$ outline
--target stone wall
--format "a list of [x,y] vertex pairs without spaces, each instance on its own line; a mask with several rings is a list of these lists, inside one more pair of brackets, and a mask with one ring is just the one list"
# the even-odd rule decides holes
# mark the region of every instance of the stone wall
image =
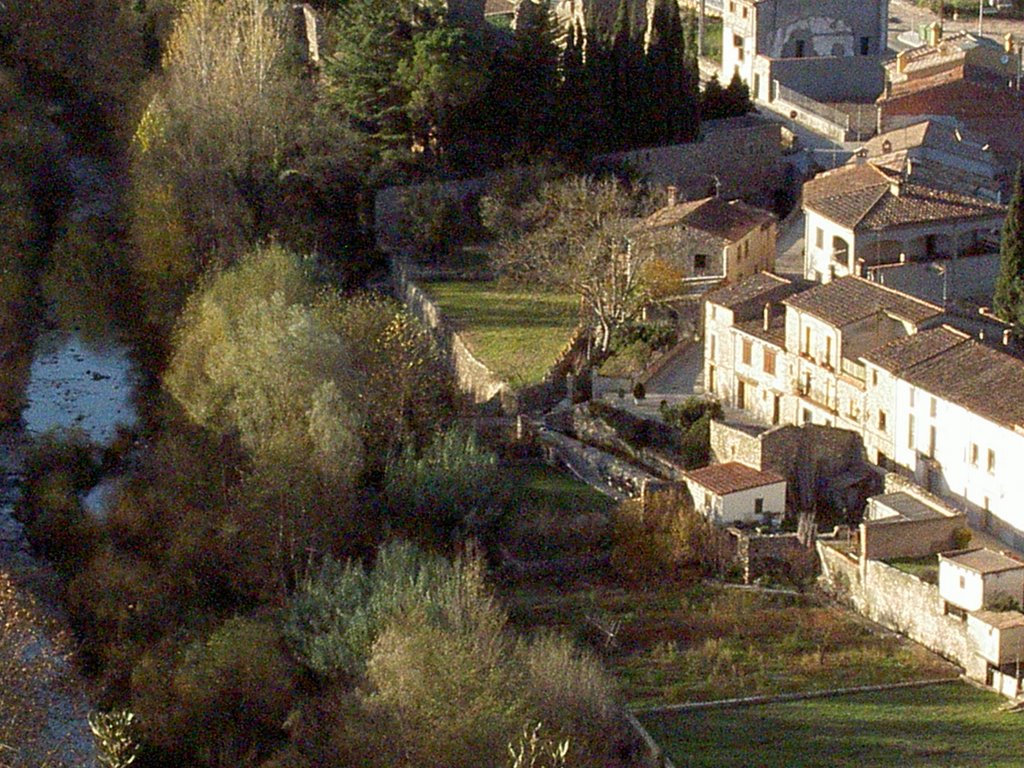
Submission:
[[535,385],[516,389],[496,375],[471,352],[461,335],[452,327],[436,304],[414,280],[415,268],[399,256],[393,256],[391,262],[393,286],[396,295],[423,324],[430,328],[450,363],[458,386],[480,413],[512,415],[549,409],[566,396],[566,375],[577,367],[587,348],[587,333],[581,329],[577,330],[543,381]]
[[715,176],[720,184],[719,194],[725,198],[739,198],[768,209],[773,207],[775,192],[785,185],[781,125],[754,115],[735,118],[708,121],[702,125],[702,137],[693,143],[654,147],[600,156],[594,160],[595,170],[614,169],[626,166],[653,186],[677,186],[680,200],[701,198],[715,194]]
[[922,557],[955,548],[954,532],[966,525],[964,515],[957,515],[935,519],[913,520],[887,519],[862,523],[860,529],[861,561]]
[[965,622],[944,613],[938,587],[878,561],[867,561],[863,574],[855,558],[830,546],[828,542],[818,541],[817,546],[822,568],[822,584],[830,592],[868,618],[887,628],[900,633],[962,666],[971,678],[985,680],[985,663],[970,647]]
[[735,562],[743,569],[744,582],[748,584],[775,568],[778,563],[787,561],[794,556],[808,551],[799,540],[797,533],[762,534],[733,527],[729,527],[726,532],[733,541]]
[[710,426],[710,451],[713,463],[726,463],[733,460],[758,469],[762,469],[762,443],[758,435],[754,434],[740,426],[732,425],[720,420],[712,420]]
[[850,56],[837,58],[804,58],[774,59],[769,62],[769,77],[781,85],[791,89],[810,99],[824,103],[849,102],[871,103],[872,113],[874,109],[873,101],[883,92],[885,79],[882,64],[878,58],[865,56]]
[[659,482],[657,478],[624,460],[555,431],[541,428],[537,436],[549,461],[567,466],[578,478],[618,499],[639,497],[645,484]]
[[[594,446],[627,457],[653,475],[668,480],[681,481],[686,468],[678,457],[653,447],[641,447],[627,441],[608,420],[592,412],[589,402],[573,408],[572,428],[579,440]],[[655,430],[660,441],[668,442],[681,439],[682,435],[676,430],[660,422],[637,417],[625,411],[615,411],[618,417],[635,425],[638,429]]]

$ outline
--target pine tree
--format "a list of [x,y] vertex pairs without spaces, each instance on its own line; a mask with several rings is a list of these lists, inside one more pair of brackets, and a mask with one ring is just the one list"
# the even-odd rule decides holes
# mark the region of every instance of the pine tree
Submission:
[[1006,219],[1003,227],[1000,251],[1000,270],[996,280],[994,299],[994,310],[1001,319],[1013,324],[1019,333],[1024,322],[1024,180],[1022,167],[1018,165],[1013,194]]
[[549,147],[553,132],[559,74],[559,52],[556,42],[556,23],[546,6],[535,7],[530,2],[523,5],[535,9],[527,13],[521,10],[512,45],[507,55],[506,69],[512,76],[508,86],[514,131],[520,145],[529,157]]

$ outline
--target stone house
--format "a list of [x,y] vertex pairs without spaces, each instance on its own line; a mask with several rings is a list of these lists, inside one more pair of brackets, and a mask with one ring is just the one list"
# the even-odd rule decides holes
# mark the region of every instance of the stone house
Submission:
[[1021,55],[1021,45],[1007,41],[1002,47],[988,39],[968,33],[960,33],[900,54],[885,67],[886,88],[877,101],[879,131],[887,131],[925,117],[943,116],[954,118],[963,126],[986,138],[992,153],[1007,174],[1011,174],[1017,163],[1024,158],[1024,144],[1019,140],[1024,131],[1024,95],[1016,87],[1017,70]]
[[[872,64],[886,54],[888,0],[817,0],[811,4],[803,0],[723,0],[723,31],[721,80],[726,83],[737,73],[750,88],[752,97],[764,101],[773,100],[773,81],[779,80],[801,92],[822,80],[834,81],[837,91],[855,85],[871,68],[858,67],[858,58]],[[781,70],[782,63],[806,59],[786,77]],[[870,77],[867,95],[874,100],[880,89],[873,91],[875,78]]]
[[[988,139],[969,130],[954,119],[920,118],[904,126],[891,129],[872,138],[862,146],[859,154],[869,163],[885,171],[904,174],[911,167],[912,176],[922,185],[980,197],[999,203],[1010,179],[1005,169],[994,156]],[[847,164],[856,164],[860,158],[854,157]]]
[[784,399],[784,421],[797,424],[814,423],[862,432],[864,416],[865,368],[860,359],[863,354],[889,341],[912,335],[941,317],[943,311],[940,307],[856,277],[844,277],[793,295],[784,300],[785,314],[786,351],[790,366],[789,396]]
[[[785,357],[783,299],[799,290],[801,286],[776,275],[761,273],[743,281],[718,288],[707,295],[704,305],[704,379],[706,392],[728,405],[734,405],[737,400],[767,423],[779,423],[782,419],[782,399],[788,392],[788,362]],[[779,419],[775,419],[777,403]]]
[[941,323],[948,319],[939,306],[855,277],[845,277],[804,290],[777,276],[761,275],[710,293],[705,302],[705,381],[708,392],[761,425],[824,425],[858,434],[867,460],[883,468],[898,470],[928,491],[954,502],[973,524],[1016,546],[1024,546],[1024,474],[1019,470],[1024,452],[1024,362],[999,348],[988,347],[961,330]]
[[983,547],[965,550],[952,551],[939,554],[939,593],[945,604],[945,612],[967,619],[965,612],[987,609],[993,602],[1008,601],[1020,609],[1024,594],[1024,563],[1007,555]]
[[717,525],[728,525],[738,523],[763,523],[773,518],[779,520],[786,510],[786,480],[774,472],[757,470],[737,462],[721,463],[684,473],[684,479],[696,509]]
[[1018,611],[989,611],[981,610],[967,613],[966,624],[969,644],[976,654],[986,662],[986,684],[1008,697],[1015,698],[1020,695],[1020,678],[1021,664],[1024,659],[1024,614]]
[[858,163],[820,174],[804,185],[803,209],[805,214],[805,277],[824,282],[846,275],[863,275],[866,268],[878,265],[954,257],[981,247],[987,236],[1002,226],[1006,208],[988,199],[919,184],[910,162],[901,173],[869,163]]
[[[1017,546],[1024,545],[1024,475],[1020,470],[1024,449],[1024,362],[997,349],[993,349],[948,326],[941,326],[873,350],[863,356],[869,384],[867,407],[871,412],[885,408],[887,430],[864,430],[868,457],[888,463],[912,475],[920,485],[939,495],[954,499],[966,510],[972,522]],[[875,413],[870,415],[865,424],[874,425]]]
[[688,202],[678,202],[676,188],[668,187],[667,205],[638,224],[630,238],[632,248],[643,249],[651,261],[660,265],[664,273],[678,275],[680,284],[674,288],[676,295],[701,293],[723,282],[735,282],[755,274],[773,269],[776,251],[776,220],[773,214],[736,200],[726,201],[718,197],[710,197]]

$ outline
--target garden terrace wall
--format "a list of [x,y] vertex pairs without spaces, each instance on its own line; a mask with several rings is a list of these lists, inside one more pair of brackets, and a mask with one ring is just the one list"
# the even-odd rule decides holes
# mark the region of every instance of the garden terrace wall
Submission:
[[938,587],[879,561],[867,561],[862,568],[858,560],[819,539],[817,546],[822,568],[822,585],[840,600],[847,603],[867,618],[889,629],[902,634],[962,666],[970,678],[985,681],[986,663],[970,647],[965,622],[944,613]]
[[415,281],[416,268],[401,256],[393,254],[391,258],[391,272],[394,292],[416,317],[431,330],[449,361],[459,388],[480,412],[491,415],[512,415],[548,410],[567,395],[566,375],[576,370],[585,358],[589,343],[588,333],[582,327],[576,330],[541,383],[516,389],[495,374],[471,352],[463,337],[455,329],[439,307]]
[[917,558],[956,548],[955,533],[966,525],[965,517],[961,514],[934,519],[912,520],[887,519],[862,522],[860,528],[861,561],[882,560],[896,558]]
[[[654,475],[668,480],[683,481],[686,468],[678,458],[656,448],[640,446],[624,438],[617,428],[602,415],[593,413],[591,403],[584,403],[574,407],[572,415],[572,429],[580,440],[596,447],[627,457]],[[653,432],[655,437],[663,444],[679,443],[682,439],[680,431],[660,422],[635,416],[631,413],[607,406],[617,419],[639,431]]]

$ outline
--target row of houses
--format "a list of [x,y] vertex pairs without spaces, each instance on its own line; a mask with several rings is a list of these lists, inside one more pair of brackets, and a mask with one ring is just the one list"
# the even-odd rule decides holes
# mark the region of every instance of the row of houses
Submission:
[[710,293],[705,301],[705,382],[708,393],[768,424],[821,424],[854,431],[861,436],[870,462],[911,474],[924,488],[962,503],[972,522],[1017,546],[1024,546],[1024,478],[1016,466],[1024,452],[1024,362],[953,327],[941,307],[855,276],[846,276],[812,287],[766,273]]

